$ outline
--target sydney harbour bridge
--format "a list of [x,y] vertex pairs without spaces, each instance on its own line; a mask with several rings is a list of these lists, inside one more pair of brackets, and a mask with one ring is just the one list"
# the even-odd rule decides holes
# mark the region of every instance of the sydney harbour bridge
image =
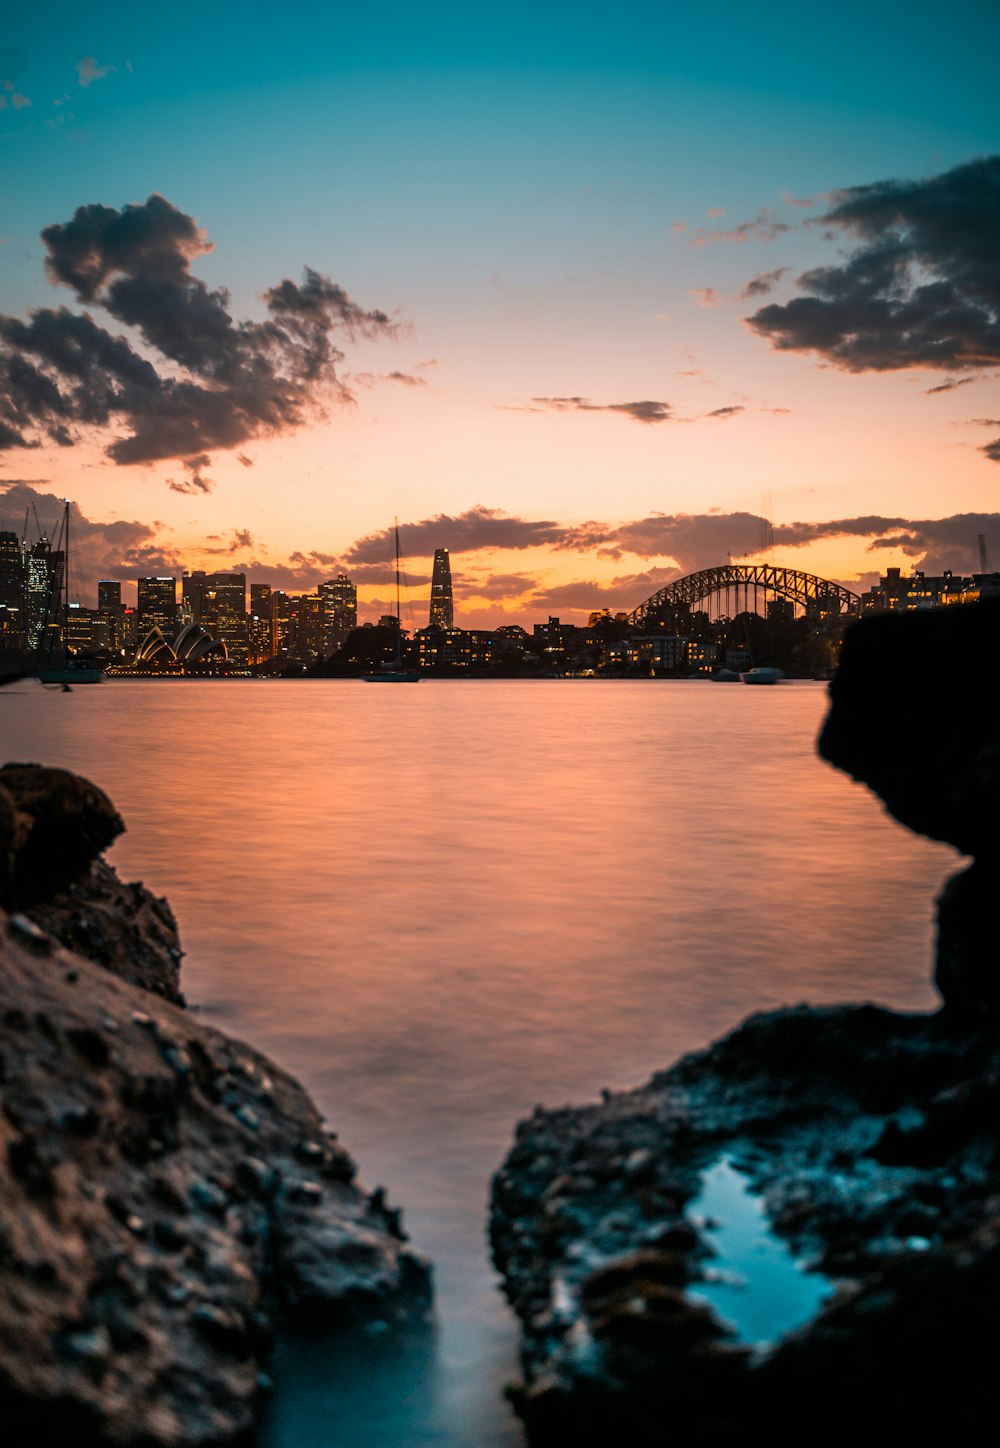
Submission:
[[681,607],[693,608],[701,604],[712,617],[731,617],[746,612],[766,614],[768,602],[780,599],[818,620],[846,622],[861,612],[861,597],[839,585],[802,571],[765,564],[744,565],[729,563],[687,575],[670,583],[642,603],[628,615],[628,623],[640,627],[651,624]]

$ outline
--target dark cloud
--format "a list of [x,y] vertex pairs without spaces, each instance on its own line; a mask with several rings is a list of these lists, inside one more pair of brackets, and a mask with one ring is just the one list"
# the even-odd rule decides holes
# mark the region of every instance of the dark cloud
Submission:
[[[71,503],[72,569],[72,590],[86,604],[95,604],[97,583],[100,578],[136,579],[140,576],[178,574],[182,567],[181,556],[158,538],[156,526],[120,519],[107,522],[95,522],[86,517],[77,503]],[[33,539],[35,513],[50,539],[55,537],[63,512],[64,500],[48,490],[45,482],[19,480],[0,483],[0,512],[6,527],[20,532],[26,513],[32,518],[29,539]]]
[[393,371],[386,374],[385,380],[396,382],[409,387],[424,387],[428,385],[425,378],[418,376],[404,373],[400,371]]
[[255,464],[255,460],[242,452],[238,452],[236,455],[237,461],[243,466],[247,468],[253,467]]
[[251,438],[290,432],[323,414],[326,399],[350,397],[337,372],[344,355],[332,339],[394,335],[397,329],[384,312],[359,308],[339,285],[307,267],[301,284],[287,279],[262,294],[267,318],[256,322],[234,320],[225,288],[212,289],[190,272],[191,263],[213,248],[195,221],[158,195],[116,211],[101,205],[80,206],[70,221],[44,229],[49,279],[72,290],[81,304],[98,304],[119,323],[133,329],[157,360],[151,363],[124,335],[113,335],[85,313],[43,307],[26,321],[0,316],[0,447],[35,447],[45,440],[68,446],[83,432],[116,430],[106,454],[121,465],[179,458],[239,447]]
[[771,271],[759,273],[749,280],[738,294],[738,298],[743,300],[756,298],[770,294],[790,269],[786,266],[782,266]]
[[584,397],[572,396],[570,397],[538,397],[531,399],[534,403],[558,411],[610,412],[621,413],[640,423],[651,424],[669,421],[672,415],[670,405],[664,401],[648,400],[607,404],[597,404]]
[[511,599],[519,597],[536,587],[537,579],[532,575],[521,573],[495,573],[484,577],[471,574],[458,573],[455,578],[455,592],[461,597],[481,597],[493,600]]
[[991,461],[1000,463],[1000,436],[989,443],[982,446],[979,450]]
[[203,471],[210,465],[211,460],[208,454],[202,453],[182,461],[182,466],[188,474],[187,478],[166,480],[168,488],[179,493],[192,495],[205,494],[212,491],[215,482]]
[[925,395],[930,395],[948,392],[973,383],[980,380],[980,374],[956,379],[950,379],[924,390]]
[[[565,546],[570,531],[551,520],[527,520],[507,515],[500,510],[478,505],[458,515],[439,514],[431,518],[403,525],[400,530],[403,552],[410,558],[429,558],[438,547],[447,547],[453,554],[487,549],[516,550],[548,545]],[[356,571],[359,564],[371,564],[382,567],[393,554],[394,541],[391,527],[357,540],[343,555],[345,565]]]
[[707,418],[729,418],[745,412],[746,408],[742,405],[731,405],[721,407],[704,414]]
[[855,372],[921,367],[953,370],[995,366],[1000,357],[1000,155],[969,162],[940,175],[916,182],[892,180],[835,192],[832,209],[817,220],[833,233],[856,239],[859,243],[842,264],[814,269],[797,279],[805,295],[760,309],[747,322],[777,350],[815,353],[835,366]]
[[994,418],[976,418],[968,420],[974,425],[989,427],[1000,427],[1000,419]]

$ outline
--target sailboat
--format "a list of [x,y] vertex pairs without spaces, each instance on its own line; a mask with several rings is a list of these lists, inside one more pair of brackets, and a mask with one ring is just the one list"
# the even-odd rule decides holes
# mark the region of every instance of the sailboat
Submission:
[[398,519],[394,521],[395,543],[395,578],[396,594],[395,607],[396,629],[396,659],[382,665],[377,673],[364,676],[364,682],[419,682],[422,678],[418,671],[404,669],[402,665],[401,648],[402,637],[400,611],[400,552]]
[[70,501],[66,499],[61,532],[63,545],[64,560],[57,604],[61,612],[62,630],[62,661],[53,662],[50,654],[48,662],[36,670],[38,679],[44,684],[58,684],[65,688],[74,684],[93,684],[102,682],[104,677],[103,671],[98,665],[70,656],[68,645],[69,598],[70,533],[69,529]]

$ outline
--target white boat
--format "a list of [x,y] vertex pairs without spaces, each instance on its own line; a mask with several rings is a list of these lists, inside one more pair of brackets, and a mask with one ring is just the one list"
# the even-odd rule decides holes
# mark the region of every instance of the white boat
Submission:
[[60,685],[66,691],[76,684],[95,684],[103,682],[104,672],[100,666],[90,661],[70,655],[68,647],[70,536],[70,501],[66,499],[61,532],[64,558],[60,590],[63,642],[61,659],[53,660],[50,656],[46,663],[37,667],[34,671],[42,685]]
[[396,656],[394,660],[381,666],[377,673],[363,676],[365,682],[380,682],[407,683],[420,682],[422,676],[418,671],[405,669],[402,665],[401,648],[402,637],[400,615],[400,553],[398,519],[394,525],[395,532],[396,632]]
[[751,669],[740,676],[744,684],[775,684],[785,676],[783,670],[774,667],[760,666]]

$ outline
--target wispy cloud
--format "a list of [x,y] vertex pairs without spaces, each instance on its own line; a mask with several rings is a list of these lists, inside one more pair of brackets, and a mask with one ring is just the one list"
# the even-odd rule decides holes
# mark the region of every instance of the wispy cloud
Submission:
[[102,79],[114,72],[115,67],[111,65],[100,65],[95,56],[83,56],[76,63],[76,67],[79,85],[84,88],[91,86],[94,82]]
[[752,299],[770,294],[790,269],[786,266],[782,266],[771,271],[760,273],[750,279],[737,295],[740,300]]
[[689,293],[700,307],[710,309],[716,307],[722,300],[721,294],[716,288],[710,287],[688,289]]
[[605,412],[618,413],[642,424],[655,424],[672,420],[672,411],[669,403],[656,400],[643,400],[615,403],[595,403],[585,397],[571,396],[567,397],[534,397],[532,402],[546,408],[558,411]]

